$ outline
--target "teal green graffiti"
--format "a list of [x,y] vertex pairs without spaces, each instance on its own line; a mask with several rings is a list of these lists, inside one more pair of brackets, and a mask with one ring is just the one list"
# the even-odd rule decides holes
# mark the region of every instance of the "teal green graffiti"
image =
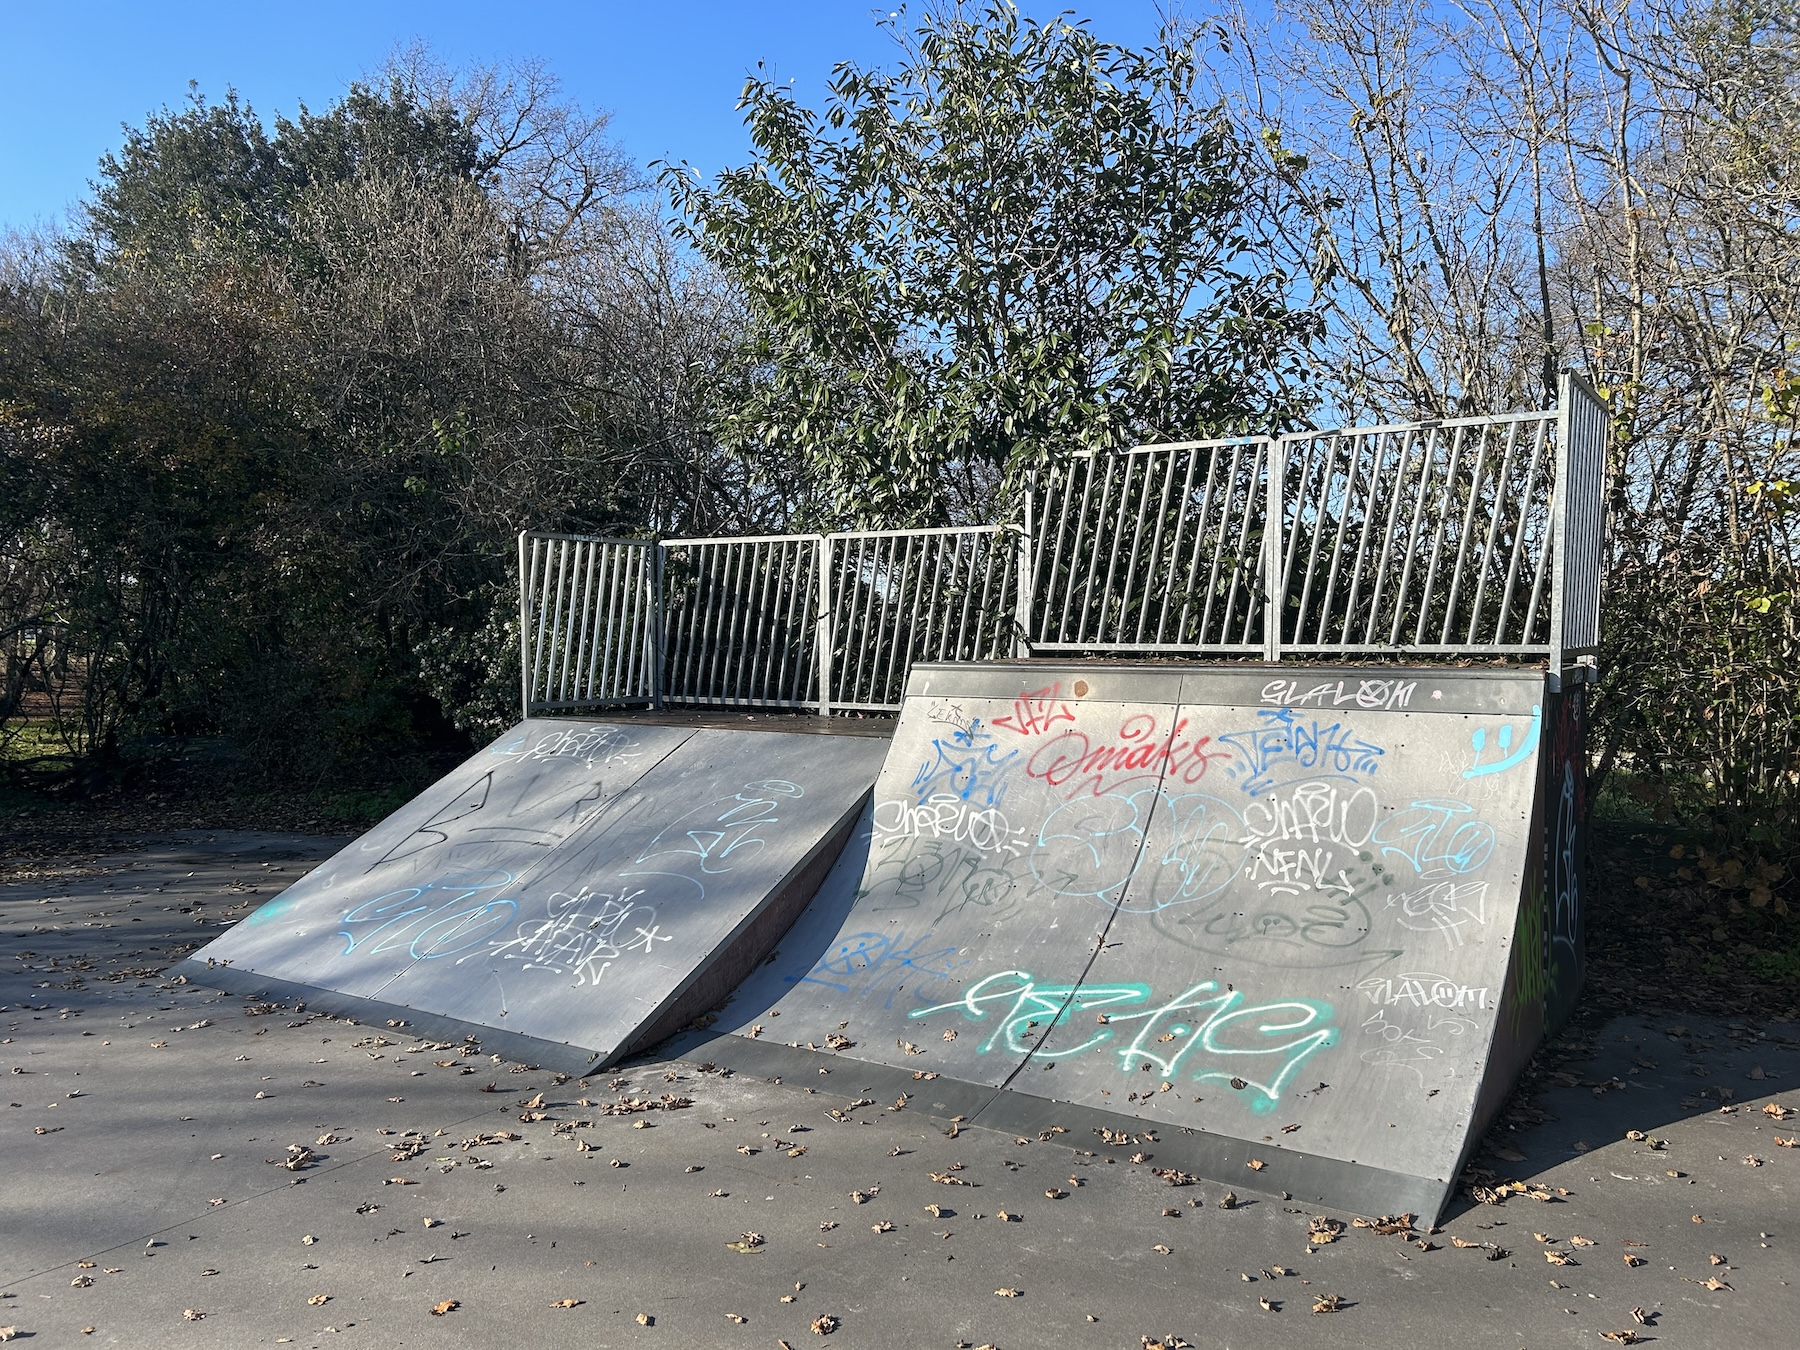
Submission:
[[[986,1054],[1002,1043],[1009,1053],[1058,1060],[1096,1050],[1128,1031],[1135,1033],[1128,1044],[1111,1049],[1123,1074],[1149,1067],[1170,1082],[1184,1075],[1196,1082],[1222,1082],[1250,1092],[1249,1107],[1259,1114],[1273,1109],[1305,1060],[1338,1040],[1332,1005],[1318,1000],[1288,999],[1250,1006],[1241,990],[1220,990],[1216,982],[1205,981],[1154,1007],[1149,985],[1040,986],[1027,971],[1000,971],[972,984],[961,999],[910,1012],[915,1019],[958,1010],[968,1021],[983,1021],[991,1011],[1006,1010],[978,1052]],[[1078,1014],[1113,1009],[1080,1044],[1056,1050],[1038,1048],[1048,1029]],[[1273,1072],[1265,1071],[1270,1058],[1278,1060]]]

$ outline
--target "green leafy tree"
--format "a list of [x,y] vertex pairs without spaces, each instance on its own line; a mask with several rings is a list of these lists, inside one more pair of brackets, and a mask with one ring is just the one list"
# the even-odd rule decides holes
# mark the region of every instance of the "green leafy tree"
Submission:
[[788,90],[759,75],[748,82],[741,101],[756,157],[707,185],[685,169],[664,168],[664,180],[698,250],[744,289],[756,322],[751,358],[759,374],[723,429],[739,451],[794,466],[819,484],[826,514],[891,523],[979,513],[994,483],[1059,449],[1201,436],[1280,424],[1307,407],[1302,357],[1316,322],[1287,303],[1288,277],[1257,262],[1257,223],[1249,214],[1254,157],[1221,108],[1197,97],[1198,48],[1171,30],[1153,51],[1115,47],[1065,17],[1038,24],[998,1],[981,10],[932,9],[912,33],[893,28],[903,56],[896,71],[837,66],[823,114],[803,109]]

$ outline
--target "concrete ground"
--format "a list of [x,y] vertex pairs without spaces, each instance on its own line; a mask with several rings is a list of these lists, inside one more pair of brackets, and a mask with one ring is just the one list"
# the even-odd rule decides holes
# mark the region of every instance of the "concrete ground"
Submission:
[[1550,1073],[1533,1104],[1545,1120],[1492,1138],[1477,1165],[1540,1191],[1455,1204],[1437,1233],[1386,1234],[1237,1185],[1170,1186],[1154,1175],[1156,1145],[1119,1148],[1071,1133],[1024,1140],[933,1120],[862,1093],[851,1062],[803,1081],[766,1082],[654,1057],[584,1082],[411,1035],[407,1026],[359,1025],[167,982],[164,968],[339,847],[341,840],[239,833],[188,836],[87,863],[61,861],[0,871],[0,1324],[30,1346],[452,1346],[563,1342],[592,1346],[864,1347],[1435,1346],[1787,1346],[1800,1314],[1799,1148],[1800,1028],[1659,1014],[1619,1016]]

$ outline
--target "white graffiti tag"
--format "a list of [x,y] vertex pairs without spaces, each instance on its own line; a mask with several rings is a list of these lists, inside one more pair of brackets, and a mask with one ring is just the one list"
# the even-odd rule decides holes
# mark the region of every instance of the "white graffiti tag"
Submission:
[[660,933],[654,908],[635,903],[642,890],[612,896],[583,888],[574,896],[559,892],[549,897],[546,919],[521,923],[514,937],[466,957],[482,955],[521,962],[523,970],[540,969],[574,976],[574,987],[597,986],[612,962],[633,951],[649,956],[658,941],[672,941],[672,935]]
[[1416,931],[1439,931],[1455,947],[1461,947],[1464,939],[1462,930],[1468,925],[1484,926],[1488,922],[1487,881],[1474,882],[1442,882],[1419,889],[1394,894],[1387,899],[1387,908],[1397,911],[1398,920],[1404,927]]

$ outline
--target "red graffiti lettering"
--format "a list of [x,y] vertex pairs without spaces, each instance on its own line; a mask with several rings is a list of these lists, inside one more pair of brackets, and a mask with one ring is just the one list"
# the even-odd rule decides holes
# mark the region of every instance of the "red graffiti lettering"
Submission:
[[1043,732],[1061,722],[1074,722],[1075,714],[1072,708],[1061,700],[1059,683],[1016,698],[1011,713],[993,718],[990,725],[1008,729],[1022,736],[1032,736]]
[[1232,758],[1228,750],[1213,748],[1211,736],[1185,737],[1187,719],[1178,720],[1165,735],[1159,733],[1155,716],[1137,713],[1123,721],[1114,740],[1097,741],[1080,731],[1066,731],[1040,746],[1029,761],[1027,773],[1055,787],[1071,787],[1071,796],[1085,789],[1097,795],[1115,790],[1127,779],[1158,776],[1172,782],[1194,784],[1204,777],[1213,761]]

